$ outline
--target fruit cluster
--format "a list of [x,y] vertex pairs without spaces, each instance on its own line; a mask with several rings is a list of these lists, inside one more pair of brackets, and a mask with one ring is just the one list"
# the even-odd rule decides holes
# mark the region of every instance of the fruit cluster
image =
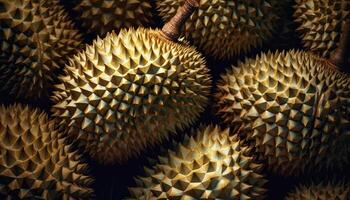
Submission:
[[[233,199],[237,200],[250,199],[331,199],[348,200],[350,195],[350,125],[350,0],[84,0],[0,0],[0,199]],[[142,174],[134,169],[146,165]],[[108,180],[104,179],[102,171],[108,175]],[[286,181],[291,187],[283,188]],[[127,180],[117,176],[126,176]]]

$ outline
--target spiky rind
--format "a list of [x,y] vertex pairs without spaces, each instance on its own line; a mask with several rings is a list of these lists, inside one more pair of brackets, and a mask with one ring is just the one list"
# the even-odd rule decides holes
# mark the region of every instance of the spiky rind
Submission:
[[69,55],[80,45],[81,37],[63,9],[56,0],[25,0],[17,1],[0,0],[0,92],[4,93],[16,99],[28,99],[32,100],[48,98],[48,94],[56,77],[56,70],[65,65],[65,57]]
[[89,187],[92,180],[86,173],[86,165],[80,161],[80,157],[77,153],[70,150],[70,146],[65,144],[65,139],[59,132],[55,130],[53,121],[49,120],[47,114],[36,109],[32,109],[26,106],[16,105],[5,107],[0,105],[0,147],[1,151],[0,158],[0,199],[91,199],[93,196],[93,191]]
[[121,162],[138,153],[147,146],[168,137],[168,133],[188,125],[194,121],[204,109],[211,84],[210,76],[203,57],[192,48],[184,44],[171,42],[162,37],[160,30],[150,30],[141,28],[136,30],[132,29],[127,30],[123,29],[118,35],[114,33],[108,34],[104,40],[98,39],[82,53],[74,57],[66,69],[66,75],[61,78],[62,84],[56,86],[57,91],[52,99],[57,103],[52,110],[63,126],[69,129],[69,135],[78,140],[87,152],[93,157],[103,163]]
[[244,63],[239,63],[238,67],[234,67],[225,74],[218,85],[217,99],[218,103],[218,114],[228,123],[240,123],[244,126],[242,136],[254,142],[258,151],[263,154],[271,168],[280,174],[290,175],[302,170],[310,160],[315,162],[329,151],[329,146],[335,142],[339,136],[349,130],[350,102],[350,76],[340,72],[331,67],[330,63],[309,53],[293,50],[286,52],[281,52],[263,54],[255,59],[249,59]]
[[166,156],[159,157],[158,164],[154,165],[151,169],[145,168],[146,175],[136,179],[138,187],[130,188],[131,199],[232,199],[263,199],[266,191],[264,188],[266,181],[261,173],[262,165],[255,162],[251,154],[251,149],[242,145],[235,135],[228,129],[223,130],[216,126],[201,127],[195,136],[191,137],[185,137],[184,141],[176,147],[176,151],[169,151]]
[[350,16],[350,2],[347,0],[296,0],[295,12],[294,14],[296,22],[300,24],[299,28],[297,29],[301,36],[305,47],[311,51],[324,57],[328,58],[334,50],[338,47],[339,41],[342,31],[342,26]]
[[109,32],[113,30],[118,31],[123,28],[140,27],[147,27],[152,25],[152,16],[153,18],[151,0],[96,0],[78,0],[78,2],[74,8],[74,11],[78,13],[82,28],[89,33],[93,33],[100,36],[105,36]]
[[320,185],[300,186],[293,192],[288,195],[285,199],[286,200],[306,200],[304,199],[313,200],[328,200],[332,199],[341,200],[349,200],[350,196],[350,187],[349,185],[341,184],[333,185],[335,184],[328,184],[326,185],[322,184],[318,184]]
[[[279,5],[282,1],[272,0],[264,0],[260,1],[248,0],[243,1],[225,0],[200,0],[200,6],[198,10],[194,12],[185,25],[185,35],[193,40],[194,44],[198,46],[207,53],[221,59],[225,59],[230,58],[240,53],[245,52],[260,45],[272,36],[272,32],[275,28],[277,24],[278,18],[277,14]],[[164,21],[168,21],[176,12],[179,6],[183,4],[184,0],[157,0],[157,4],[158,10]]]

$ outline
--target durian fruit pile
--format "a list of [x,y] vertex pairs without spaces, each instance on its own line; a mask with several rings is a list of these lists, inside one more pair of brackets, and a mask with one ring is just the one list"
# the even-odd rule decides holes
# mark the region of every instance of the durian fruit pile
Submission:
[[13,99],[35,100],[48,98],[54,81],[57,77],[58,70],[63,68],[65,64],[66,56],[70,55],[79,49],[82,39],[80,33],[75,28],[72,21],[68,17],[68,15],[58,3],[56,0],[0,0],[0,84],[0,93]]
[[307,199],[314,200],[327,200],[331,199],[338,200],[348,200],[350,196],[350,188],[348,185],[342,184],[326,184],[328,185],[321,184],[315,185],[313,184],[309,186],[300,186],[293,192],[288,195],[285,199],[286,200],[303,200]]
[[253,141],[254,145],[267,161],[268,165],[276,172],[287,175],[299,172],[311,165],[308,161],[313,162],[332,150],[332,146],[339,136],[350,130],[350,75],[338,71],[330,67],[330,62],[306,52],[293,51],[262,54],[255,59],[249,59],[235,67],[231,68],[222,78],[218,86],[217,98],[218,104],[218,113],[227,124],[240,123],[244,126],[242,135]]
[[[350,74],[346,72],[350,65],[350,0],[94,0],[0,0],[0,104],[0,147],[0,199],[232,199],[236,200],[261,199],[349,199],[350,135]],[[330,176],[338,183],[338,177],[344,178],[344,184],[315,185],[301,186],[293,191],[292,187],[314,181],[315,176],[325,182]],[[141,175],[135,169],[141,166],[146,166]],[[154,161],[147,162],[145,158],[159,156]],[[87,163],[92,164],[92,173],[88,173]],[[298,36],[301,41],[291,40]],[[136,177],[133,185],[131,177]]]
[[177,146],[174,151],[170,151],[164,156],[159,157],[159,163],[150,168],[145,168],[146,176],[137,178],[137,187],[129,188],[132,199],[243,199],[264,199],[266,190],[264,186],[266,182],[264,175],[261,173],[262,165],[254,161],[251,148],[241,144],[235,134],[228,129],[221,129],[219,126],[209,126],[200,128],[196,131],[196,135],[191,137],[185,136],[184,141]]
[[[283,1],[275,0],[199,0],[200,7],[191,17],[187,22],[184,29],[186,37],[192,39],[195,45],[199,46],[207,54],[220,59],[227,59],[241,53],[246,53],[252,49],[257,47],[272,37],[273,33],[276,28],[279,17],[278,15],[283,4]],[[157,6],[162,18],[167,21],[175,14],[178,7],[183,4],[184,0],[157,0]]]
[[33,109],[23,105],[17,104],[7,107],[0,105],[0,147],[1,151],[0,158],[0,199],[93,199],[94,195],[90,186],[92,182],[92,178],[86,174],[87,165],[81,161],[80,155],[71,150],[71,146],[65,143],[65,137],[55,129],[54,122],[48,118],[47,114],[37,109]]
[[73,11],[77,13],[79,20],[82,29],[88,33],[92,33],[101,37],[103,37],[109,32],[114,30],[118,31],[123,28],[140,27],[150,27],[153,23],[153,13],[151,4],[151,0],[73,0],[74,6]]

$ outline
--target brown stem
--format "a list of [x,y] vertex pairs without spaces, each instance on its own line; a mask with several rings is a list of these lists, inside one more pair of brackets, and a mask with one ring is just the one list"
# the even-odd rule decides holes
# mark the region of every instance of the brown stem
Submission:
[[349,60],[350,54],[350,19],[349,19],[343,24],[342,29],[342,31],[339,43],[339,45],[335,51],[331,56],[329,60],[336,66],[341,70],[345,71],[349,71],[348,67],[350,66]]
[[185,1],[184,5],[180,7],[177,11],[176,15],[168,22],[163,26],[162,31],[163,34],[166,38],[175,42],[177,41],[180,35],[180,31],[182,26],[183,26],[186,21],[199,6],[199,0],[185,0]]

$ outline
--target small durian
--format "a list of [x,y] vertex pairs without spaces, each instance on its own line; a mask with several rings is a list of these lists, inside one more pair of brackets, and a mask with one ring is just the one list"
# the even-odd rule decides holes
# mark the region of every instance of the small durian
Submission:
[[81,26],[85,32],[90,33],[103,37],[109,32],[113,30],[118,31],[123,28],[150,27],[153,23],[152,5],[151,0],[75,0],[75,5],[73,10],[77,15]]
[[217,126],[211,126],[203,127],[196,131],[196,135],[189,137],[186,135],[184,141],[179,144],[174,150],[169,150],[165,156],[159,156],[158,163],[149,168],[145,168],[145,176],[136,178],[136,182],[137,186],[129,189],[131,197],[128,199],[232,199],[236,200],[255,199],[255,200],[264,199],[266,191],[265,186],[266,181],[261,171],[263,166],[255,161],[251,154],[252,150],[248,147],[241,144],[232,130],[228,129],[222,129]]
[[37,109],[32,109],[27,106],[18,104],[7,107],[0,105],[0,147],[1,151],[0,158],[0,199],[50,199],[54,200],[67,199],[93,199],[94,195],[93,191],[90,187],[92,182],[92,178],[86,174],[87,165],[81,162],[80,155],[71,150],[71,146],[65,143],[65,137],[55,129],[54,123],[49,119],[47,114]]
[[[271,38],[273,32],[278,24],[278,13],[284,1],[276,0],[263,0],[259,1],[253,0],[199,0],[200,7],[191,17],[185,25],[185,33],[186,37],[191,39],[195,45],[200,47],[206,53],[220,59],[229,59],[238,54],[245,53],[251,49],[259,46],[265,41]],[[178,7],[183,4],[184,0],[157,0],[157,7],[163,20],[167,21],[175,14]]]
[[318,55],[328,58],[332,53],[338,46],[340,41],[339,41],[342,31],[342,26],[346,20],[350,18],[350,0],[296,0],[295,13],[294,12],[295,21],[299,24],[299,28],[297,30],[301,35],[302,40],[305,48]]
[[326,184],[328,185],[321,184],[315,185],[313,184],[309,186],[300,186],[293,192],[288,195],[285,199],[286,200],[338,200],[349,200],[350,196],[350,186],[345,184]]
[[[226,123],[233,124],[238,123],[243,125],[241,136],[253,142],[258,152],[262,154],[270,167],[276,172],[286,175],[296,174],[317,161],[331,153],[332,145],[336,144],[341,137],[349,135],[350,125],[350,75],[339,70],[350,66],[348,62],[349,42],[349,24],[348,22],[341,40],[343,45],[337,49],[331,59],[327,60],[308,52],[291,50],[287,52],[265,53],[255,59],[249,59],[228,71],[222,78],[218,85],[218,90],[216,96],[218,113]],[[348,151],[338,152],[338,156],[344,156]]]
[[[182,129],[192,123],[204,109],[207,103],[211,85],[211,78],[203,57],[193,48],[177,40],[176,31],[170,29],[177,25],[183,13],[179,12],[178,16],[164,26],[163,31],[140,28],[138,29],[121,30],[119,34],[111,33],[104,40],[98,39],[83,52],[78,54],[72,59],[66,69],[66,75],[61,77],[62,84],[57,85],[53,100],[57,104],[51,109],[63,128],[67,130],[70,137],[78,141],[79,145],[94,158],[102,163],[112,163],[124,161],[130,157],[140,153],[146,147],[160,141],[178,128]],[[188,12],[197,1],[190,0],[180,10]]]
[[56,0],[0,0],[0,92],[7,95],[12,99],[22,99],[29,100],[48,99],[50,90],[56,77],[57,72],[65,63],[66,57],[76,50],[81,43],[81,35],[79,34],[63,9]]

